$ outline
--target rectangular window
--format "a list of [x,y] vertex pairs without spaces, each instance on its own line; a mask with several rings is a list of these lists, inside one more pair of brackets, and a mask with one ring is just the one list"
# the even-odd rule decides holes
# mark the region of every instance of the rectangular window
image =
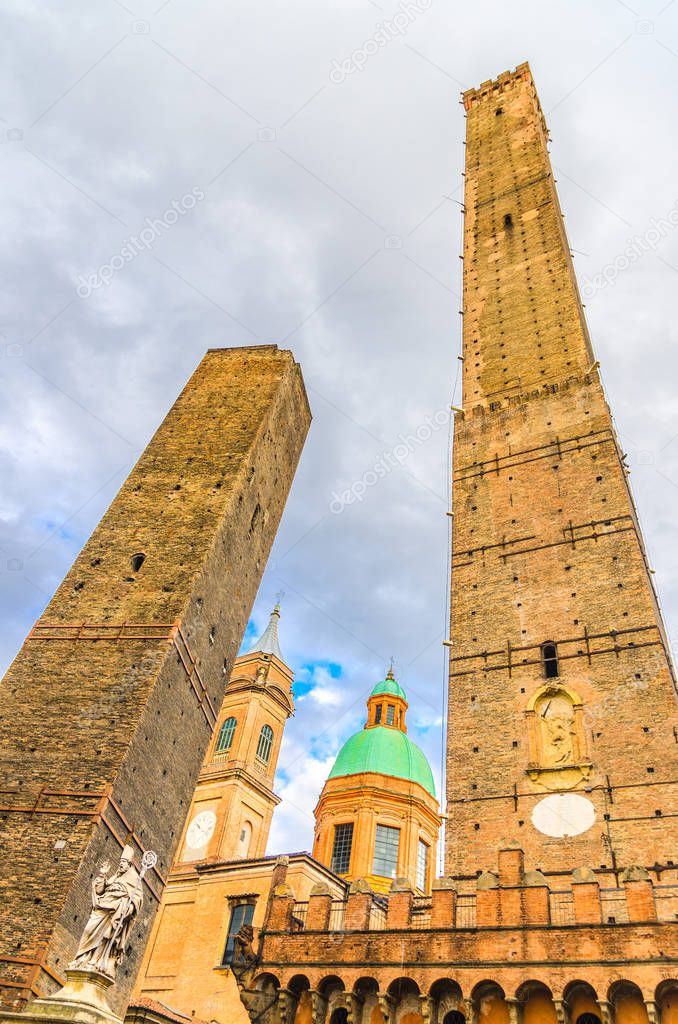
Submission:
[[395,878],[397,873],[400,829],[378,824],[376,828],[376,834],[373,870],[374,874],[382,877]]
[[387,714],[386,725],[393,725],[395,718],[395,706],[389,704],[387,707]]
[[422,892],[426,891],[428,875],[429,851],[429,846],[420,839],[418,845],[417,874],[417,886]]
[[243,925],[251,925],[253,918],[255,906],[253,903],[239,904],[233,908],[227,936],[227,940],[222,963],[227,966],[232,962],[234,950],[234,940]]
[[375,723],[377,724],[381,723],[382,719],[382,715],[383,707],[382,705],[377,705],[375,713]]
[[353,822],[335,825],[331,865],[331,869],[338,874],[345,874],[349,872],[353,834]]

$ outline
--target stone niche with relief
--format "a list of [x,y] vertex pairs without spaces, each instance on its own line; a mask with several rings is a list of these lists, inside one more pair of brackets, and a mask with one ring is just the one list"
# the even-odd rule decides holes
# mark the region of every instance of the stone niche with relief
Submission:
[[573,788],[588,779],[593,765],[588,756],[582,701],[575,691],[560,684],[552,683],[540,687],[529,701],[526,713],[529,743],[529,761],[527,772],[532,781],[541,784],[547,789],[561,789]]

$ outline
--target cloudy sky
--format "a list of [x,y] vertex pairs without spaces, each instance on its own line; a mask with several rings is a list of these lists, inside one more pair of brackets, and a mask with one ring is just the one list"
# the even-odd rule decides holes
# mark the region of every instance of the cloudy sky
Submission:
[[[248,633],[262,629],[277,592],[285,591],[280,641],[298,680],[297,714],[288,727],[277,786],[285,801],[277,814],[270,851],[310,846],[314,802],[340,743],[362,723],[365,696],[393,657],[411,702],[412,736],[427,750],[439,777],[444,676],[448,431],[443,413],[454,396],[460,340],[460,210],[464,120],[458,92],[529,59],[553,136],[552,155],[594,341],[625,449],[672,637],[678,640],[678,400],[676,396],[678,233],[668,217],[678,218],[678,3],[674,0],[479,1],[465,5],[437,0],[230,0],[80,0],[2,0],[0,117],[2,305],[0,329],[0,601],[0,661],[4,669],[207,347],[274,342],[293,349],[303,368],[315,419]],[[430,417],[437,427],[375,484],[371,473],[385,453],[392,453]],[[618,258],[633,238],[640,257],[624,269]],[[144,232],[145,243],[130,255],[129,237]]]

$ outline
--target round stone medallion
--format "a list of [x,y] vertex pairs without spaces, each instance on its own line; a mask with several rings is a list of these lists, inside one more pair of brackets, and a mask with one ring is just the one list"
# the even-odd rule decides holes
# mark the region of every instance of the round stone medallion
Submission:
[[532,822],[535,828],[543,834],[556,838],[562,838],[576,836],[585,832],[594,824],[596,816],[595,808],[592,802],[587,798],[578,794],[566,793],[551,795],[541,800],[534,808],[532,814]]

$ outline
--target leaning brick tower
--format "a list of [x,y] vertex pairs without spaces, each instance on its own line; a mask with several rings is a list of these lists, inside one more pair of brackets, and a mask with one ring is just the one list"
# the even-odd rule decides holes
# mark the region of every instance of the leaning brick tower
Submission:
[[158,863],[144,878],[144,908],[110,999],[116,1012],[124,1009],[179,840],[237,651],[293,477],[311,418],[301,375],[291,353],[272,345],[209,350],[26,640],[0,686],[0,1007],[22,1007],[29,999],[58,990],[91,911],[91,879],[103,861],[117,862],[124,845],[133,847],[137,863],[143,850],[157,851]]
[[621,870],[632,865],[659,868],[658,879],[675,878],[678,736],[673,668],[622,453],[602,387],[581,304],[547,148],[547,129],[528,65],[463,94],[467,123],[463,273],[463,410],[456,414],[453,465],[453,534],[447,782],[446,872],[461,879],[493,865],[496,847],[507,836],[519,842],[530,866],[556,878],[584,866],[599,871],[601,884],[618,885]]

